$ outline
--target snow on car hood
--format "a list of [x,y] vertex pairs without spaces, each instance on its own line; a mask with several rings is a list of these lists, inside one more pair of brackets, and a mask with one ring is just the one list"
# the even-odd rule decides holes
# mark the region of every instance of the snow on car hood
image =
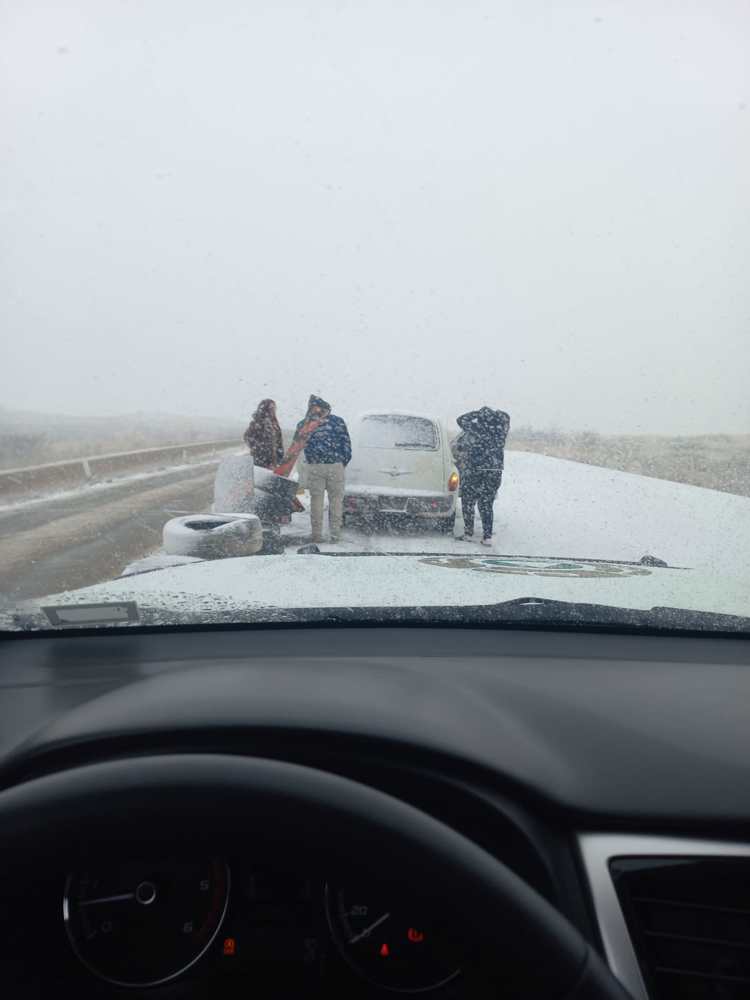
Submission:
[[394,608],[492,605],[524,597],[647,610],[655,606],[738,615],[747,615],[747,583],[723,579],[719,587],[714,576],[688,568],[669,568],[581,559],[530,558],[492,554],[455,554],[449,553],[352,555],[328,553],[246,557],[189,564],[135,576],[55,596],[42,603],[83,603],[135,601],[139,607],[197,616],[209,621],[217,614],[235,616],[239,622],[250,617],[263,620],[263,610],[301,608]]

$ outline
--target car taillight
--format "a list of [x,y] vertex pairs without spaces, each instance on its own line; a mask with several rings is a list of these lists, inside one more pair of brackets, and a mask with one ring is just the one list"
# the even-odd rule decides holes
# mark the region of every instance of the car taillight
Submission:
[[453,492],[457,490],[459,485],[459,476],[457,472],[453,472],[450,476],[448,482],[448,491]]

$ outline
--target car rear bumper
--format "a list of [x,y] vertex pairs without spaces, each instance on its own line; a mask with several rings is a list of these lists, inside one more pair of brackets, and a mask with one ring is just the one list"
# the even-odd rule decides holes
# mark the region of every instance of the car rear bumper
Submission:
[[413,496],[403,493],[396,494],[365,492],[359,492],[355,489],[347,489],[344,499],[344,512],[350,515],[368,517],[380,515],[423,518],[430,519],[447,519],[454,515],[456,502],[454,493],[421,494]]

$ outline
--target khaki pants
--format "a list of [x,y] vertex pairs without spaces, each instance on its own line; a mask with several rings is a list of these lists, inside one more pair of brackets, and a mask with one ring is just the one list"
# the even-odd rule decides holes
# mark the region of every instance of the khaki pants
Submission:
[[345,480],[345,471],[343,463],[333,463],[329,464],[306,464],[306,484],[310,493],[312,538],[315,542],[321,540],[323,523],[324,494],[327,490],[329,503],[329,519],[331,539],[335,541],[340,538],[343,514],[343,503]]

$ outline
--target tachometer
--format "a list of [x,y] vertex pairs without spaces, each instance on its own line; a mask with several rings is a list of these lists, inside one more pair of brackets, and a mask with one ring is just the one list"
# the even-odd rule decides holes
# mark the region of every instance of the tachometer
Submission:
[[429,917],[416,906],[384,898],[371,887],[334,888],[326,887],[326,903],[329,922],[334,939],[347,962],[366,979],[386,989],[401,992],[419,992],[434,989],[445,984],[459,974],[459,948],[449,932],[434,915]]
[[69,875],[63,901],[63,914],[69,939],[76,954],[92,972],[111,983],[124,986],[146,986],[159,984],[175,978],[198,960],[210,946],[219,930],[227,907],[229,888],[229,871],[224,862],[215,859],[202,862],[135,862]]

